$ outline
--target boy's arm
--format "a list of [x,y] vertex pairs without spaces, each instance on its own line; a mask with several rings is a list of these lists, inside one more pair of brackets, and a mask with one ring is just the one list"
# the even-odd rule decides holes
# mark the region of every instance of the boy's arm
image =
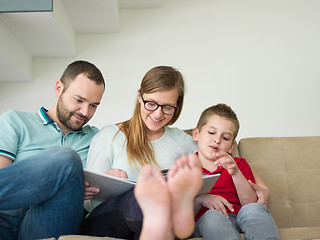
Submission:
[[258,198],[258,203],[262,203],[266,205],[267,207],[270,197],[270,191],[268,187],[258,175],[252,168],[252,171],[255,179],[255,183],[249,180],[249,182],[251,186],[254,190],[255,191]]
[[202,205],[200,201],[199,197],[198,195],[195,199],[194,204],[194,210],[195,216],[198,214],[202,207]]
[[210,194],[203,194],[196,197],[194,205],[195,215],[197,215],[198,214],[202,207],[202,206],[209,209],[214,209],[220,212],[226,216],[227,217],[229,217],[227,210],[227,207],[232,213],[234,210],[232,204],[229,202],[224,198],[218,195]]
[[249,183],[247,179],[253,179],[254,177],[252,173],[251,169],[247,162],[243,159],[242,160],[240,159],[236,161],[230,154],[226,153],[227,154],[221,154],[221,157],[217,160],[216,160],[215,164],[219,164],[227,170],[231,176],[233,180],[239,199],[241,205],[243,205],[254,202],[257,202],[257,197],[256,193],[253,189]]
[[257,197],[256,193],[251,186],[240,170],[240,168],[232,177],[235,185],[240,202],[242,206],[249,203],[257,202]]

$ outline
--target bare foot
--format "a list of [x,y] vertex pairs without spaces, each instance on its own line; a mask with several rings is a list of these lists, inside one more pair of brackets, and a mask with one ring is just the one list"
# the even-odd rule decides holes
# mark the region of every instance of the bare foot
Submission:
[[171,211],[171,201],[169,192],[166,181],[162,175],[158,170],[154,168],[150,165],[145,165],[140,172],[137,184],[136,185],[134,191],[135,196],[138,202],[143,214],[143,225],[139,240],[148,240],[152,239],[159,240],[170,240],[174,239],[172,228]]
[[201,163],[196,155],[192,155],[188,157],[184,156],[177,160],[175,164],[171,168],[168,173],[168,182],[167,182],[171,197],[172,214],[173,222],[173,231],[175,235],[179,238],[185,238],[190,237],[194,230],[195,221],[194,216],[194,200],[202,185],[202,176]]

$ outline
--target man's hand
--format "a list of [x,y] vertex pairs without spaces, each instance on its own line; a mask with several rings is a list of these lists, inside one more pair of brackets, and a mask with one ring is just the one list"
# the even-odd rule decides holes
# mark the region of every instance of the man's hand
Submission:
[[84,200],[88,200],[93,198],[93,196],[98,194],[99,193],[99,189],[94,187],[90,187],[90,183],[88,181],[84,181]]

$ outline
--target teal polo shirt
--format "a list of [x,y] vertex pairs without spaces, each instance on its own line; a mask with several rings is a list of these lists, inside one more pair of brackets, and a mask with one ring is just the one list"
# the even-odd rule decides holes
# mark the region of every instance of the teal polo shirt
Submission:
[[62,146],[69,147],[75,150],[79,155],[81,157],[83,166],[85,167],[89,148],[92,139],[98,131],[97,127],[92,127],[88,125],[84,126],[80,131],[69,131],[67,134],[63,135],[62,131],[58,126],[48,115],[46,109],[42,107],[38,113],[22,112],[21,111],[9,110],[0,116],[0,155],[7,157],[14,161],[19,161],[54,146]]

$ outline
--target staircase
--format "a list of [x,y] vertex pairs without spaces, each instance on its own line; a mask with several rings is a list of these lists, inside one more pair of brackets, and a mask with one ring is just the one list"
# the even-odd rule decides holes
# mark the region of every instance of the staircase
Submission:
[[[46,12],[4,12],[0,13],[0,82],[26,82],[32,80],[32,64],[33,58],[68,58],[76,56],[76,34],[116,33],[120,31],[121,27],[119,23],[119,12],[121,9],[144,8],[157,8],[162,6],[162,0],[53,0],[52,11]],[[3,2],[12,0],[0,0],[0,12]]]

